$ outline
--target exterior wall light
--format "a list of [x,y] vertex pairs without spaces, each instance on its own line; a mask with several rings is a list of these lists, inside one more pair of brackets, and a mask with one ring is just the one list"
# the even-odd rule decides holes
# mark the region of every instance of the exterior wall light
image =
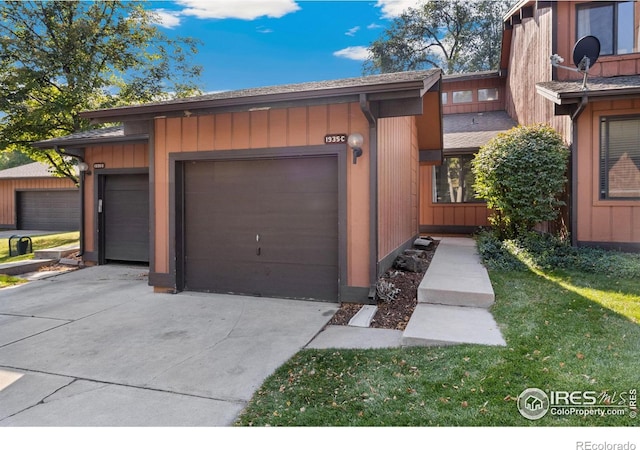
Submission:
[[81,172],[87,172],[89,169],[89,165],[85,162],[79,162],[78,165],[78,170]]
[[348,136],[348,145],[352,148],[353,152],[353,164],[357,164],[357,158],[362,156],[363,152],[362,147],[364,140],[363,136],[358,133],[353,133]]

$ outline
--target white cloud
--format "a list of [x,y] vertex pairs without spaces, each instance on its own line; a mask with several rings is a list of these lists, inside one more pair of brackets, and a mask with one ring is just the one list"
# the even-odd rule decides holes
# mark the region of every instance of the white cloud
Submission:
[[355,36],[356,33],[360,30],[360,26],[356,26],[350,29],[344,34],[351,37]]
[[160,26],[166,28],[173,28],[177,27],[181,24],[181,20],[179,12],[174,11],[170,11],[163,9],[158,9],[152,11],[158,19],[156,23]]
[[420,2],[417,0],[378,0],[375,6],[382,9],[383,17],[386,18],[393,18],[399,16],[405,10],[410,7],[416,7]]
[[262,26],[259,26],[255,28],[258,33],[266,34],[273,33],[274,31],[273,29]]
[[184,7],[180,14],[194,16],[201,19],[228,19],[232,18],[246,20],[252,20],[264,16],[274,18],[279,18],[289,13],[295,12],[300,9],[299,5],[293,0],[216,0],[212,1],[200,0],[178,0],[177,3]]
[[361,46],[351,46],[334,52],[333,54],[334,56],[353,60],[360,61],[364,61],[368,59],[370,53],[367,47]]
[[368,25],[367,28],[368,29],[370,30],[375,29],[383,28],[383,26],[375,23],[372,23]]

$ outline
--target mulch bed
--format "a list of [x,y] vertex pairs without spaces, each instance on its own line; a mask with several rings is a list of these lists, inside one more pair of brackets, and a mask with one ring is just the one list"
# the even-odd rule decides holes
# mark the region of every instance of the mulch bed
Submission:
[[[417,289],[436,250],[438,241],[434,241],[433,246],[425,253],[426,269],[421,272],[412,272],[390,268],[381,278],[394,284],[399,291],[393,302],[377,301],[378,309],[370,325],[371,328],[376,328],[404,330],[417,304]],[[362,308],[363,304],[343,303],[327,325],[348,325],[349,320]]]

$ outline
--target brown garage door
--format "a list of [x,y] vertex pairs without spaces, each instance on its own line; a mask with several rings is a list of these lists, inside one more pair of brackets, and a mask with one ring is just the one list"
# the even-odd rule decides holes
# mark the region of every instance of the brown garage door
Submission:
[[104,257],[102,263],[108,260],[115,261],[149,262],[149,180],[147,174],[104,175],[102,214]]
[[79,191],[77,190],[27,191],[17,192],[17,227],[20,229],[60,231],[74,231],[79,229],[80,223],[80,214]]
[[199,291],[336,301],[338,297],[338,186],[336,157],[309,157],[301,158],[261,160],[185,162],[184,182],[185,238],[184,252],[185,289]]

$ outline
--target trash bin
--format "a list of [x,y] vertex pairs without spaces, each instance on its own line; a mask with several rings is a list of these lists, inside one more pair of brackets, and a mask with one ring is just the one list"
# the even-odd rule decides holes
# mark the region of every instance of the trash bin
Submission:
[[9,239],[9,256],[15,256],[24,255],[32,252],[32,241],[30,237],[17,235],[12,235]]
[[30,246],[30,238],[26,237],[22,237],[17,243],[18,251],[18,255],[24,255],[28,253],[28,250]]

